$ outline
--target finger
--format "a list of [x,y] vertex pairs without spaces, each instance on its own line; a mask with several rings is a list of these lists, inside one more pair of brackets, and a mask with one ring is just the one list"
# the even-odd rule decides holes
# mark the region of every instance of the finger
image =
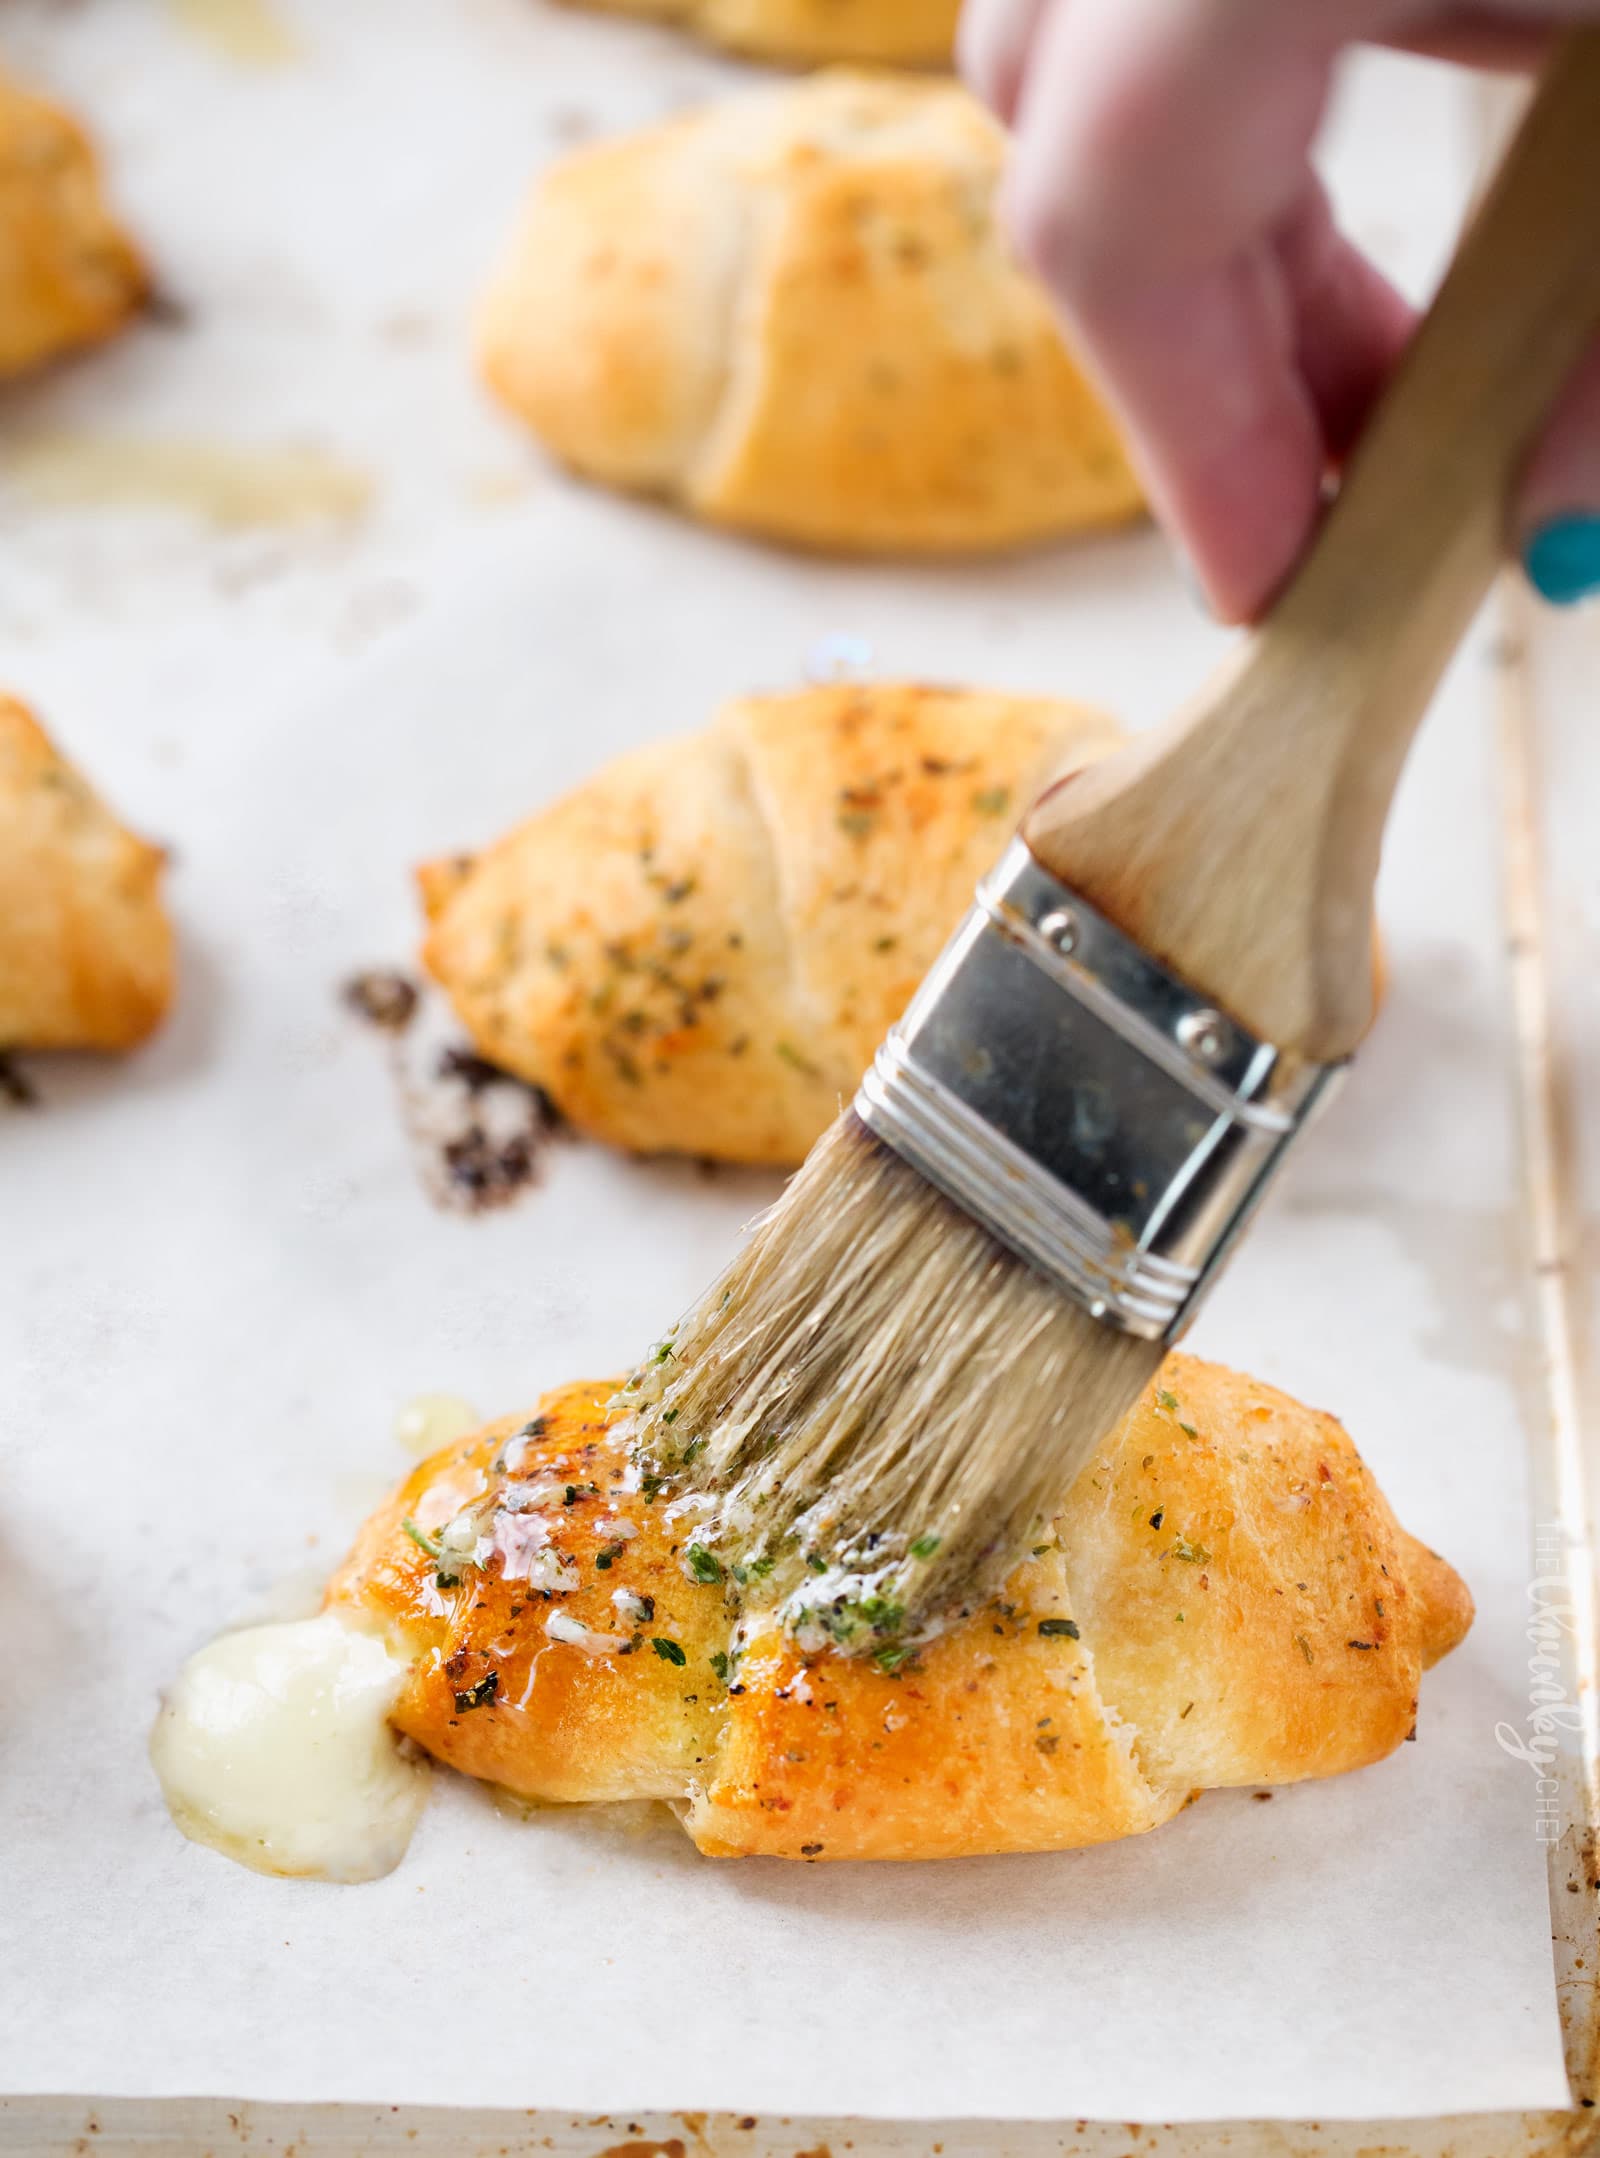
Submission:
[[[1120,418],[1156,509],[1189,555],[1219,614],[1237,620],[1257,613],[1295,560],[1314,525],[1327,467],[1351,442],[1411,328],[1410,311],[1337,232],[1320,193],[1310,186],[1309,148],[1327,100],[1336,53],[1350,38],[1390,39],[1428,29],[1502,31],[1515,0],[1487,14],[1442,11],[1413,0],[1229,0],[1064,1],[1033,19],[1026,38],[1007,214],[1021,251],[1054,293],[1072,340]],[[1553,13],[1595,0],[1554,0]]]
[[[957,36],[957,64],[966,83],[1006,126],[1012,123],[1032,41],[1047,0],[968,0],[960,15]],[[1055,0],[1057,7],[1067,0]]]
[[1467,24],[1390,38],[1383,41],[1391,49],[1429,59],[1446,61],[1487,72],[1520,73],[1535,71],[1548,55],[1554,33],[1512,24],[1491,23],[1482,25]]
[[1600,346],[1598,342],[1567,388],[1528,467],[1519,495],[1516,526],[1529,579],[1544,598],[1563,605],[1600,595]]
[[1592,18],[1594,0],[1506,0],[1500,5],[1459,4],[1416,11],[1420,18],[1386,41],[1400,49],[1489,70],[1526,71],[1538,67],[1547,56],[1559,25]]
[[1338,231],[1325,190],[1315,178],[1308,185],[1301,203],[1275,237],[1296,322],[1296,359],[1319,415],[1326,452],[1334,461],[1342,457],[1354,441],[1415,328],[1418,314],[1373,264]]
[[[1288,38],[1248,0],[1224,11],[1158,0],[1132,14],[1117,0],[1076,0],[1038,25],[1023,94],[1007,206],[1020,246],[1061,303],[1071,338],[1117,412],[1157,512],[1186,552],[1215,610],[1228,621],[1255,615],[1300,551],[1317,513],[1328,455],[1320,413],[1304,368],[1295,284],[1273,235],[1289,234],[1288,262],[1311,293],[1337,285],[1341,262],[1315,247],[1314,212],[1305,207],[1308,149],[1329,90],[1333,48]],[[1336,371],[1341,406],[1364,395],[1365,365],[1342,363]]]
[[1316,517],[1327,458],[1319,415],[1295,360],[1296,334],[1286,281],[1268,242],[1211,269],[1096,304],[1084,322],[1085,353],[1115,409],[1155,511],[1190,563],[1214,611],[1225,621],[1248,621],[1259,612],[1297,556]]
[[1125,285],[1218,263],[1286,218],[1302,194],[1310,145],[1326,103],[1334,58],[1344,36],[1391,25],[1395,14],[1378,0],[1344,0],[1337,7],[1306,0],[1286,9],[1269,0],[1140,0],[1075,0],[1046,10],[1033,34],[1018,112],[1010,206],[1028,259],[1075,298],[1094,282]]

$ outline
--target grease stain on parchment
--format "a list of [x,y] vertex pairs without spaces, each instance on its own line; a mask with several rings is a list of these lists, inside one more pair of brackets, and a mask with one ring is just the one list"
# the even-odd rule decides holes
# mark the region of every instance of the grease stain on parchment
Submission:
[[289,64],[299,57],[301,48],[295,36],[267,0],[165,0],[169,17],[178,28],[238,65],[254,67],[275,67]]
[[1409,1194],[1403,1200],[1386,1187],[1345,1183],[1335,1188],[1297,1187],[1283,1195],[1284,1213],[1313,1221],[1337,1221],[1385,1230],[1431,1296],[1419,1302],[1412,1338],[1417,1352],[1430,1361],[1502,1380],[1513,1375],[1527,1341],[1526,1317],[1519,1302],[1519,1248],[1516,1222],[1507,1207],[1477,1206],[1445,1196],[1424,1202]]
[[12,443],[0,461],[0,480],[41,506],[104,508],[150,507],[181,511],[227,528],[283,527],[322,521],[353,521],[369,507],[375,488],[368,472],[311,446],[250,447],[197,438],[150,438],[63,429],[32,433]]

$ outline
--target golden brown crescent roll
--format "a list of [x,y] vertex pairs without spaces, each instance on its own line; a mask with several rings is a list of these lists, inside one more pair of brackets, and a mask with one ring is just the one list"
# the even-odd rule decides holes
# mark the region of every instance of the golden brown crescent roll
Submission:
[[732,702],[705,732],[632,751],[476,857],[436,861],[419,874],[429,925],[422,955],[484,1055],[542,1088],[578,1128],[624,1147],[783,1165],[798,1162],[850,1092],[999,853],[1031,795],[1051,773],[1105,751],[1119,737],[1106,716],[1067,702],[900,684],[841,684]]
[[758,58],[805,65],[834,61],[919,66],[950,62],[959,0],[590,0],[606,10],[682,26],[713,43]]
[[972,99],[950,82],[832,72],[797,84],[761,89],[568,158],[542,178],[480,317],[478,347],[488,383],[577,472],[614,486],[667,496],[707,519],[821,549],[952,554],[996,549],[1131,517],[1141,497],[1110,423],[1063,345],[1042,291],[1011,261],[994,219],[1004,137]]
[[1464,1637],[1472,1602],[1455,1572],[1401,1529],[1339,1422],[1226,1369],[1175,1355],[1075,1485],[1052,1532],[994,1602],[906,1661],[796,1648],[769,1618],[737,1633],[725,1575],[683,1549],[665,1492],[648,1501],[628,1464],[607,1385],[576,1385],[546,1397],[532,1422],[508,1418],[425,1462],[367,1525],[328,1594],[329,1607],[379,1630],[410,1669],[393,1721],[439,1760],[535,1800],[667,1799],[707,1855],[905,1859],[1075,1847],[1155,1828],[1204,1787],[1292,1782],[1378,1761],[1413,1730],[1420,1674]]
[[120,826],[21,703],[0,695],[0,1048],[117,1050],[134,1046],[156,1026],[170,1002],[174,977],[173,936],[158,894],[164,855]]
[[0,73],[0,375],[15,374],[73,348],[102,340],[121,327],[146,297],[146,272],[136,249],[105,203],[95,154],[83,131],[70,116]]

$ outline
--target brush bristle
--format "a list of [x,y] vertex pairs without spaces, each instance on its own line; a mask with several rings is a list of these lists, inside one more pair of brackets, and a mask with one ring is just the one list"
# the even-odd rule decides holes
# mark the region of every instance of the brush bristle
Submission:
[[777,1601],[797,1634],[895,1662],[951,1615],[996,1589],[1050,1520],[1091,1452],[1130,1408],[1160,1362],[1162,1348],[1097,1323],[927,1183],[846,1111],[822,1139],[737,1259],[636,1374],[635,1442],[643,1465],[682,1494],[699,1542],[759,1602]]

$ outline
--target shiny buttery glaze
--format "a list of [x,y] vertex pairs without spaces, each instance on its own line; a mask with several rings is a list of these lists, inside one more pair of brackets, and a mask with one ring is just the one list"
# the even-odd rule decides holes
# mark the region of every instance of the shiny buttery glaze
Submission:
[[706,1854],[903,1858],[1070,1847],[1154,1828],[1204,1786],[1292,1781],[1377,1761],[1413,1730],[1420,1673],[1465,1634],[1471,1599],[1450,1568],[1403,1532],[1338,1422],[1222,1368],[1175,1356],[1076,1485],[1060,1518],[998,1599],[904,1660],[799,1647],[763,1618],[739,1615],[740,1591],[665,1492],[646,1488],[628,1458],[610,1385],[574,1385],[546,1398],[533,1419],[505,1419],[423,1464],[368,1524],[329,1592],[329,1610],[380,1631],[409,1668],[392,1710],[395,1725],[444,1762],[532,1799],[666,1798]]

